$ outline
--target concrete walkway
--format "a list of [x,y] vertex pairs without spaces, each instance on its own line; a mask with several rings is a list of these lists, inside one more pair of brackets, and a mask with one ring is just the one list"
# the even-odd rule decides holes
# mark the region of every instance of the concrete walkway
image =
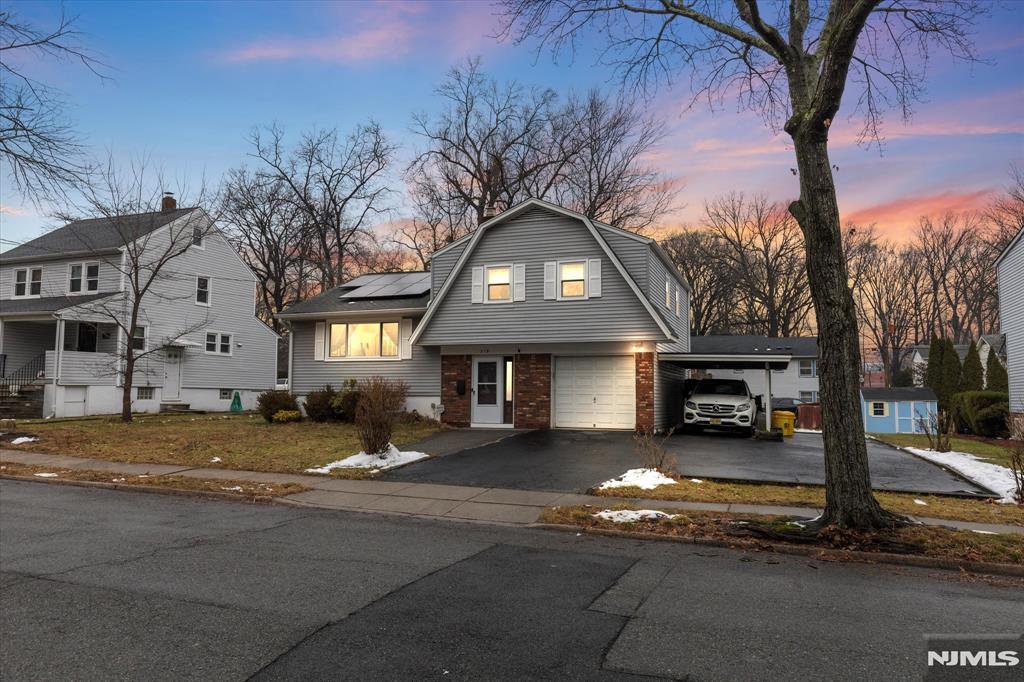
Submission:
[[[0,449],[0,461],[68,469],[108,471],[120,475],[172,475],[208,479],[238,480],[267,483],[296,483],[312,489],[278,499],[297,506],[399,514],[520,525],[535,523],[542,510],[550,506],[583,505],[606,507],[631,502],[639,507],[735,513],[809,517],[821,513],[821,509],[764,505],[688,502],[597,496],[569,493],[376,480],[350,480],[319,476],[207,468],[196,468],[180,465],[129,463]],[[991,524],[913,517],[917,521],[930,525],[999,533],[1024,534],[1024,527],[1004,524]]]

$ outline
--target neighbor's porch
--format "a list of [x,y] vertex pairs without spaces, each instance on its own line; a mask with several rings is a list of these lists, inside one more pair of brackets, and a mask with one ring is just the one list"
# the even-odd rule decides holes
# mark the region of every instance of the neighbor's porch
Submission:
[[41,317],[36,319],[0,319],[0,375],[6,383],[28,384],[40,381],[49,383],[58,378],[64,383],[77,384],[116,384],[118,364],[118,328],[114,323],[92,322]]

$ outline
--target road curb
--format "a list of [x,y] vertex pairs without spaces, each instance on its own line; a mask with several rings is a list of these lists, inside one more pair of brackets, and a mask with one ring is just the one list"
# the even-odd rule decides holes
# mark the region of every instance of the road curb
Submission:
[[667,535],[634,531],[548,523],[534,523],[529,528],[646,540],[654,540],[732,549],[749,549],[798,556],[804,556],[827,561],[855,561],[861,563],[881,563],[894,565],[1007,576],[1014,577],[1024,577],[1024,566],[984,562],[962,561],[921,556],[806,547],[795,545],[740,540],[728,541],[705,538]]
[[241,502],[256,504],[279,504],[283,498],[264,496],[249,496],[226,492],[180,489],[157,486],[130,484],[121,484],[109,482],[62,479],[41,479],[37,477],[6,474],[0,474],[0,479],[12,480],[24,482],[83,487],[135,492],[141,492],[190,497],[196,497],[215,500]]

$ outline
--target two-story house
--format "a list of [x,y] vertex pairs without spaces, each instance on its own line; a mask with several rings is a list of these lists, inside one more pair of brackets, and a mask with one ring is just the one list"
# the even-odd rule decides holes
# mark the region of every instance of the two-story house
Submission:
[[[818,348],[817,337],[790,337],[772,338],[754,335],[711,335],[692,338],[691,348],[694,353],[717,354],[751,354],[767,352],[781,353],[790,356],[789,361],[783,366],[772,369],[770,378],[772,395],[781,398],[793,398],[808,403],[818,402],[819,394],[818,361]],[[768,388],[768,378],[763,369],[726,368],[708,371],[708,375],[716,378],[745,380],[753,395],[764,395]]]
[[[162,408],[227,410],[237,393],[244,408],[254,408],[257,393],[275,387],[277,334],[255,316],[256,277],[200,208],[177,208],[173,198],[165,195],[161,212],[117,217],[117,225],[105,218],[75,221],[0,254],[0,393],[20,416],[74,416],[120,412],[127,343],[142,357],[133,374],[133,410],[148,413]],[[128,311],[126,278],[132,276],[125,249],[136,249],[143,264],[149,251],[167,253],[167,246],[183,229],[188,231],[187,249],[167,261],[143,299],[135,339],[125,339],[123,317]]]
[[1024,434],[1024,303],[1024,228],[1012,240],[996,261],[1000,320],[1004,340],[1009,393],[1009,405],[1011,430],[1018,439]]
[[553,428],[661,429],[673,420],[670,404],[680,397],[685,370],[658,356],[689,351],[689,286],[656,242],[540,200],[528,200],[486,221],[474,233],[432,254],[429,272],[366,275],[290,308],[279,315],[292,329],[290,368],[293,392],[301,396],[328,383],[337,387],[348,379],[379,375],[405,381],[410,386],[407,407],[455,426]]

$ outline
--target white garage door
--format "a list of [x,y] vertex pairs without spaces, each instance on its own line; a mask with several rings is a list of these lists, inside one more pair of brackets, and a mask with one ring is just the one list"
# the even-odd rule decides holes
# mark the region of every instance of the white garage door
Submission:
[[631,356],[577,357],[555,357],[554,423],[556,427],[624,429],[633,429],[635,425],[635,358]]

